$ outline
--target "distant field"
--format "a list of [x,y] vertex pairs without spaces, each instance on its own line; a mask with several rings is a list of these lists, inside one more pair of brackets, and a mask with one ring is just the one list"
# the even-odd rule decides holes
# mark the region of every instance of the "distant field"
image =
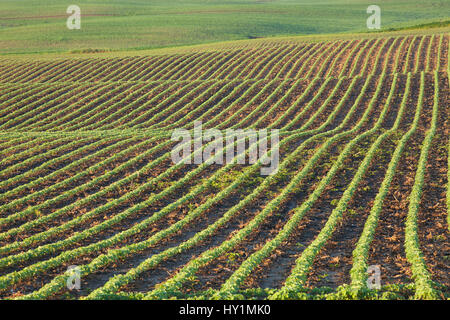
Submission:
[[[129,1],[122,0],[108,1],[96,1],[80,0],[75,3],[82,8],[82,30],[67,30],[65,23],[67,18],[66,10],[69,3],[56,0],[1,0],[0,5],[0,53],[47,52],[55,52],[85,49],[108,49],[118,50],[144,48],[154,48],[273,36],[367,31],[366,26],[368,1],[355,0],[315,1],[295,0],[268,1],[260,0],[244,0],[238,1],[222,0],[204,1],[186,0],[180,1],[143,0]],[[382,9],[382,29],[411,26],[449,19],[450,1],[436,0],[425,1],[409,0],[387,1],[375,1]]]
[[[449,33],[413,31],[409,34],[384,33],[309,42],[301,38],[247,41],[189,48],[184,51],[110,56],[93,54],[83,55],[26,56],[22,58],[0,57],[0,299],[165,299],[169,298],[316,299],[449,299],[450,293],[448,243],[450,192],[448,187],[449,145]],[[222,132],[230,128],[280,128],[280,166],[276,175],[260,176],[260,163],[244,165],[174,165],[169,155],[176,143],[169,138],[175,128],[192,129],[195,120]],[[370,291],[367,285],[367,266],[380,265],[382,289]],[[68,290],[68,266],[80,267],[81,290]]]

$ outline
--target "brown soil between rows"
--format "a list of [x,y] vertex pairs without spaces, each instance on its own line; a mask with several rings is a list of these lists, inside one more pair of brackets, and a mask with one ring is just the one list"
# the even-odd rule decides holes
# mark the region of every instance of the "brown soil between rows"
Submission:
[[[425,131],[430,125],[433,102],[433,80],[431,76],[427,76],[425,81],[424,102],[416,133],[411,136],[401,157],[389,191],[385,199],[373,240],[370,248],[368,260],[368,265],[379,265],[381,272],[381,285],[407,283],[411,282],[411,273],[410,266],[406,258],[404,249],[405,233],[404,235],[405,221],[408,212],[409,196],[414,183],[414,179],[417,168],[421,145],[425,135]],[[419,92],[419,81],[416,80],[411,83],[411,93]]]
[[[263,261],[257,272],[253,273],[248,282],[254,284],[251,286],[260,286],[268,288],[279,288],[289,274],[296,260],[300,255],[304,249],[316,236],[324,225],[329,215],[336,205],[335,201],[340,198],[356,171],[357,167],[362,160],[371,143],[374,142],[375,137],[372,137],[359,144],[358,151],[353,153],[352,157],[347,159],[344,165],[344,169],[340,169],[333,180],[320,197],[317,203],[308,211],[297,229],[279,249],[268,258]],[[377,119],[389,91],[390,90],[382,90],[383,94],[378,98],[375,110],[370,118],[372,122]],[[383,86],[388,88],[392,80],[384,82]],[[383,123],[392,125],[392,121],[388,118]],[[391,112],[396,113],[392,109]]]
[[448,186],[447,176],[448,164],[448,146],[450,133],[449,128],[450,115],[449,102],[449,91],[448,78],[441,77],[439,82],[440,94],[439,105],[440,105],[436,136],[434,137],[428,157],[422,198],[420,208],[418,215],[418,232],[420,247],[423,253],[425,261],[434,281],[446,287],[447,294],[450,289],[450,268],[449,259],[450,255],[449,236],[447,221],[448,210],[446,202],[446,194]]
[[[152,279],[147,279],[150,280],[150,281],[152,284],[154,280],[155,281],[157,277],[155,278],[152,277]],[[159,268],[157,269],[162,271],[159,271],[159,273],[163,272],[164,275],[164,267],[163,269]],[[105,279],[103,274],[103,276],[100,275],[100,279],[101,278]],[[155,271],[153,269],[152,274],[153,275]],[[147,283],[147,281],[143,281],[143,283]],[[179,265],[179,263],[174,264],[177,265]],[[143,277],[141,278],[145,279],[147,278]],[[171,265],[170,262],[169,265]],[[173,268],[173,263],[172,266]]]
[[[383,179],[395,147],[394,140],[396,136],[390,136],[383,143],[367,171],[366,176],[358,186],[337,229],[318,255],[315,260],[311,271],[308,278],[307,286],[312,288],[325,286],[335,288],[345,283],[349,283],[349,274],[352,264],[352,253],[372,206],[374,200]],[[386,129],[391,129],[397,116],[405,87],[405,78],[400,77],[397,84],[391,104],[385,120],[382,126]],[[405,129],[410,123],[402,121],[400,126]],[[414,112],[413,108],[406,108],[405,113]]]
[[[192,289],[196,291],[200,291],[210,287],[217,288],[237,267],[244,260],[264,244],[266,237],[268,233],[275,235],[289,218],[289,212],[300,203],[302,199],[309,193],[305,190],[300,192],[295,200],[287,201],[276,214],[271,214],[267,221],[255,232],[236,248],[232,251],[239,254],[233,258],[233,262],[231,265],[226,261],[229,261],[229,254],[224,255],[201,269],[197,274],[199,278],[198,282]],[[315,173],[311,173],[313,178],[304,184],[308,188],[314,188],[315,184],[318,180]],[[327,165],[320,167],[323,172],[320,176],[324,176]],[[335,148],[333,152],[338,152]],[[184,289],[191,290],[189,287]],[[247,285],[251,285],[249,282]],[[364,106],[359,107],[364,108]]]

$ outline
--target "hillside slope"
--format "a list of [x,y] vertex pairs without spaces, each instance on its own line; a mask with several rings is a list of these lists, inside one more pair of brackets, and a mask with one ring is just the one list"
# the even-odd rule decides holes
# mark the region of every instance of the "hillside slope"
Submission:
[[[162,51],[152,55],[64,54],[56,58],[27,56],[19,59],[0,59],[0,294],[1,298],[91,298],[163,299],[176,297],[301,299],[306,298],[448,298],[448,225],[449,65],[449,32],[431,32],[336,38],[332,41],[262,40]],[[276,175],[260,176],[261,164],[175,164],[171,161],[172,131],[178,128],[192,129],[195,121],[202,121],[203,128],[228,129],[280,129],[280,163]],[[367,290],[367,266],[380,265],[382,289]],[[82,279],[80,291],[68,290],[69,266],[78,266]]]

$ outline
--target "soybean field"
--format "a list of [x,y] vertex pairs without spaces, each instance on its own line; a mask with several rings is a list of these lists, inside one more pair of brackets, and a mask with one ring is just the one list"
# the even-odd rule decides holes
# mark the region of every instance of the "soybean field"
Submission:
[[[449,32],[416,32],[400,33],[376,33],[322,40],[305,40],[301,37],[259,39],[191,47],[185,50],[164,50],[115,54],[66,54],[46,56],[0,57],[0,299],[434,299],[450,298],[449,195]],[[275,175],[260,175],[261,163],[245,164],[174,164],[170,154],[177,142],[170,137],[176,128],[193,130],[195,121],[202,121],[204,129],[279,129],[279,166]],[[379,267],[381,289],[368,288],[371,265]],[[80,290],[70,290],[67,285],[73,265],[80,272]]]

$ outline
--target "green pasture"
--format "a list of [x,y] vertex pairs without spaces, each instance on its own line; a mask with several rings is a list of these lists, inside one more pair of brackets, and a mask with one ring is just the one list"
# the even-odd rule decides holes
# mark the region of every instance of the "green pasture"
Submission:
[[[441,23],[449,20],[450,12],[450,0],[390,0],[374,1],[352,0],[273,0],[131,0],[0,0],[0,54],[46,52],[63,52],[90,49],[115,50],[148,49],[243,39],[250,39],[264,37],[323,34],[366,32],[367,7],[371,4],[378,4],[382,10],[382,30],[407,27],[436,22]],[[67,17],[66,8],[72,4],[77,4],[82,10],[81,30],[69,30],[66,26]]]

